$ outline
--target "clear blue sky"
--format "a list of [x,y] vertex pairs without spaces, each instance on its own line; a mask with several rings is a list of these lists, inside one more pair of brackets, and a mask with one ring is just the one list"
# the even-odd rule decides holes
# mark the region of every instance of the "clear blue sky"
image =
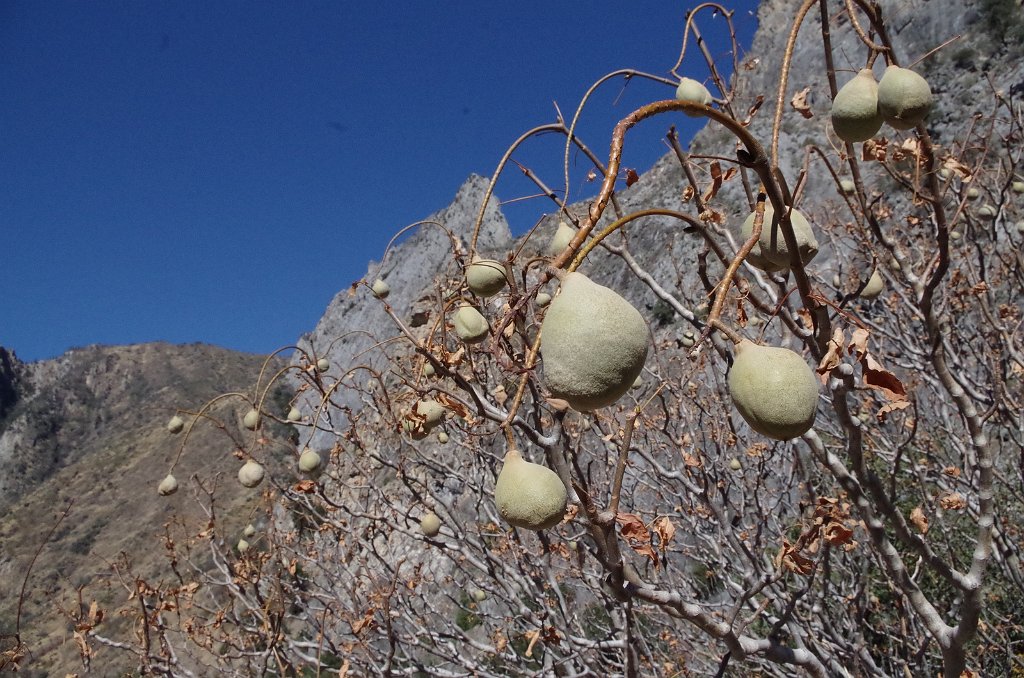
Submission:
[[[0,343],[27,361],[53,357],[76,345],[204,341],[244,351],[269,352],[313,328],[333,295],[360,277],[398,229],[446,205],[470,172],[489,176],[508,144],[526,128],[554,120],[552,100],[569,116],[588,85],[608,71],[628,67],[665,75],[678,57],[686,3],[637,1],[397,2],[145,2],[0,0]],[[579,134],[604,158],[613,123],[639,105],[674,95],[669,87],[635,81],[625,89],[608,85],[585,113]],[[624,163],[644,171],[667,150],[661,139],[671,121],[692,135],[693,122],[655,119],[630,135]],[[537,140],[517,156],[555,187],[561,186],[561,137]],[[713,54],[729,63],[724,20],[704,14],[700,26]],[[551,205],[538,199],[507,208],[515,232],[526,231]],[[756,0],[725,2],[734,10],[742,45],[750,46]],[[707,69],[692,43],[684,69],[698,80],[708,79]],[[503,201],[531,191],[512,175],[497,187]],[[573,199],[589,187],[575,181]]]

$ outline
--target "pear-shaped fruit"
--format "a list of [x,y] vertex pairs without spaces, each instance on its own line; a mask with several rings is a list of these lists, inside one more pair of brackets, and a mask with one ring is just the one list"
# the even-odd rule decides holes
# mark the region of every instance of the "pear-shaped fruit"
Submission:
[[246,413],[243,418],[243,425],[250,430],[255,430],[259,428],[260,422],[259,413],[254,407]]
[[424,515],[420,521],[420,527],[422,534],[428,537],[434,537],[438,535],[440,531],[441,523],[440,519],[435,513],[431,512]]
[[535,298],[535,302],[538,307],[543,308],[549,305],[552,299],[551,295],[545,292],[539,292]]
[[464,303],[454,315],[453,321],[457,335],[468,344],[475,344],[486,340],[489,329],[487,321],[481,313],[474,307]]
[[301,412],[297,408],[293,406],[289,410],[287,414],[286,419],[291,422],[297,422],[301,420]]
[[[691,78],[683,77],[676,89],[676,99],[680,101],[684,101],[706,105],[710,105],[712,101],[711,94],[703,84]],[[695,113],[688,111],[684,111],[689,117],[700,117],[701,113]]]
[[248,551],[250,547],[250,545],[248,541],[244,539],[240,539],[237,543],[236,548],[239,553],[244,553]]
[[260,484],[263,480],[265,471],[262,465],[250,459],[238,470],[238,479],[241,484],[248,488],[253,488]]
[[168,496],[177,492],[178,488],[178,483],[176,479],[172,474],[168,474],[159,484],[158,489],[158,493],[162,496]]
[[384,299],[390,294],[390,286],[383,279],[377,278],[371,286],[372,293],[379,299]]
[[930,87],[925,79],[914,71],[891,65],[886,69],[878,86],[878,111],[886,122],[895,129],[904,130],[912,128],[923,121],[933,105],[933,97]]
[[298,461],[299,469],[305,473],[311,473],[319,469],[322,460],[318,453],[306,447],[301,454]]
[[863,69],[838,91],[832,105],[831,119],[834,130],[841,139],[848,142],[860,142],[872,138],[880,129],[883,119],[878,110],[878,86],[871,69]]
[[425,399],[417,402],[415,408],[415,413],[424,418],[423,427],[427,429],[428,431],[442,422],[446,414],[446,408],[435,400],[431,399]]
[[507,284],[505,266],[497,260],[476,258],[466,269],[466,277],[468,286],[473,293],[481,297],[489,297],[498,294]]
[[507,452],[495,486],[495,501],[499,514],[512,526],[534,530],[547,529],[560,523],[564,515],[567,502],[566,488],[556,473],[545,466],[525,461],[516,449]]
[[545,253],[549,256],[556,256],[563,252],[576,234],[576,229],[574,228],[564,220],[560,220],[557,229],[548,243],[545,249]]
[[745,339],[735,346],[735,360],[728,376],[728,388],[734,404],[746,422],[757,432],[778,440],[788,440],[804,434],[814,423],[818,394],[818,381],[814,373],[800,355],[786,348],[761,346]]
[[738,471],[742,469],[742,464],[739,459],[734,457],[730,460],[729,465],[731,470]]
[[[777,218],[770,203],[766,202],[760,238],[748,256],[747,261],[758,268],[770,273],[790,268],[789,250]],[[805,265],[814,258],[818,252],[818,244],[808,220],[795,208],[791,213],[791,222],[801,260]],[[752,212],[742,224],[741,233],[744,239],[749,238],[753,231],[754,220],[756,212]]]
[[181,432],[184,428],[184,422],[182,418],[178,415],[174,415],[169,421],[167,425],[167,430],[172,434],[176,434]]
[[856,189],[855,183],[849,179],[844,179],[840,181],[840,188],[842,192],[847,195],[850,195],[854,193]]
[[252,524],[248,524],[243,531],[243,536],[246,538],[250,538],[256,534],[256,528]]
[[593,282],[582,274],[573,271],[563,277],[559,294],[553,299],[542,323],[540,349],[543,360],[544,382],[555,398],[566,400],[575,410],[588,411],[611,405],[626,393],[643,368],[649,346],[649,329],[643,317],[629,302],[612,290]]
[[325,358],[321,358],[317,360],[316,367],[317,371],[321,373],[327,372],[330,368],[330,362]]
[[866,299],[873,299],[880,295],[884,288],[884,280],[877,269],[875,269],[860,293],[860,297]]

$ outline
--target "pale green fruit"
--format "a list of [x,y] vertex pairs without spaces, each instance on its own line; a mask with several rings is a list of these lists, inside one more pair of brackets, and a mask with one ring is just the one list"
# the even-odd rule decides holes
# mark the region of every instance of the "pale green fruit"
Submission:
[[1013,192],[1019,194],[1024,193],[1024,181],[1013,181],[1011,187]]
[[494,296],[507,286],[505,266],[500,262],[492,259],[481,259],[477,258],[467,267],[466,274],[467,284],[472,292],[481,297],[487,297]]
[[556,256],[563,252],[576,234],[576,229],[564,221],[560,220],[557,228],[551,239],[548,243],[545,249],[545,253],[549,256]]
[[237,542],[236,548],[239,553],[244,553],[248,551],[250,547],[250,545],[248,541],[244,539],[239,539],[238,544]]
[[243,537],[250,538],[256,534],[256,528],[252,524],[248,524],[243,531]]
[[950,232],[950,239],[954,240],[958,240],[962,238],[962,234],[958,231],[954,231]]
[[[770,203],[766,203],[762,225],[761,235],[746,259],[752,265],[767,272],[781,271],[790,267],[789,251],[778,220]],[[812,229],[806,218],[798,210],[791,210],[791,223],[801,260],[805,265],[812,260],[818,252],[818,245]],[[752,234],[756,211],[752,212],[744,221],[741,228],[741,234],[745,241]]]
[[871,69],[862,69],[838,91],[832,105],[831,119],[834,130],[841,139],[848,142],[861,142],[872,138],[880,129],[883,119],[878,109],[878,87]]
[[418,401],[415,407],[416,414],[424,418],[423,427],[428,431],[442,422],[446,414],[446,408],[435,400],[431,399],[427,399]]
[[1016,223],[1016,230],[1020,233],[1024,233],[1024,221],[1020,221]]
[[184,422],[182,418],[176,415],[169,420],[167,426],[167,430],[172,434],[176,434],[181,432],[184,428]]
[[866,299],[874,299],[880,295],[884,288],[884,280],[876,268],[861,291],[859,297]]
[[377,298],[382,299],[386,298],[390,292],[390,287],[383,279],[377,278],[374,282],[371,287],[372,292]]
[[423,365],[422,372],[423,377],[431,377],[435,375],[436,371],[432,363],[427,362]]
[[686,331],[680,341],[683,347],[690,348],[695,344],[696,338],[695,334],[691,331]]
[[437,434],[437,438],[438,442],[442,444],[446,444],[449,440],[449,435],[444,431],[439,431]]
[[649,331],[643,316],[627,301],[611,289],[597,284],[579,272],[571,272],[562,277],[560,294],[553,299],[542,323],[540,351],[543,359],[544,382],[554,397],[565,400],[576,410],[588,411],[611,405],[627,391],[642,370],[648,353]]
[[878,86],[878,111],[887,123],[894,128],[900,130],[911,129],[924,120],[933,105],[933,96],[929,85],[925,79],[914,71],[891,65],[886,69]]
[[984,205],[977,209],[976,214],[980,217],[986,219],[992,219],[996,217],[997,211],[993,206],[989,205]]
[[478,588],[473,589],[471,595],[474,601],[478,603],[484,601],[487,597],[486,592]]
[[317,371],[322,373],[327,372],[330,368],[330,363],[326,358],[321,358],[317,360],[316,367]]
[[853,194],[856,189],[855,183],[851,180],[847,179],[843,179],[840,183],[840,188],[843,193],[847,195]]
[[643,383],[642,377],[638,376],[630,387],[634,390],[640,389],[642,387]]
[[776,440],[788,440],[804,434],[814,423],[818,394],[818,381],[814,373],[800,355],[785,348],[761,346],[744,339],[735,348],[735,360],[728,376],[728,388],[734,404],[743,418],[756,431]]
[[248,488],[253,488],[260,484],[263,480],[265,471],[262,465],[252,460],[248,460],[238,471],[238,479],[241,484]]
[[243,424],[247,429],[252,430],[258,429],[260,424],[259,413],[254,407],[246,413],[243,418]]
[[971,187],[966,190],[965,195],[967,199],[972,200],[976,199],[980,197],[980,192],[978,188]]
[[420,521],[420,529],[423,534],[428,537],[434,537],[438,535],[440,531],[441,523],[440,519],[435,513],[431,512],[423,516]]
[[[683,77],[677,87],[676,94],[676,100],[706,105],[710,105],[712,101],[711,94],[703,84],[690,78]],[[689,111],[684,111],[689,117],[700,117],[701,113],[693,113]]]
[[173,475],[169,474],[159,483],[158,492],[161,496],[168,496],[177,492],[179,486],[176,479]]
[[560,523],[564,515],[567,502],[566,488],[556,473],[545,466],[525,461],[514,448],[507,453],[495,486],[495,502],[499,513],[505,521],[514,526],[534,530],[547,529]]
[[952,173],[948,168],[944,167],[938,171],[939,177],[944,181],[949,179]]
[[293,406],[289,410],[286,417],[288,421],[293,422],[297,422],[301,420],[301,413],[298,409]]
[[734,471],[738,471],[742,469],[742,464],[738,458],[732,458],[729,463],[730,469]]
[[301,454],[298,463],[300,470],[305,473],[311,473],[317,470],[321,464],[321,458],[318,453],[306,447]]
[[486,340],[489,329],[488,322],[476,308],[467,304],[463,304],[454,315],[453,321],[457,335],[467,344],[476,344]]
[[551,295],[545,292],[541,292],[536,295],[535,301],[538,307],[543,308],[549,305],[552,299]]

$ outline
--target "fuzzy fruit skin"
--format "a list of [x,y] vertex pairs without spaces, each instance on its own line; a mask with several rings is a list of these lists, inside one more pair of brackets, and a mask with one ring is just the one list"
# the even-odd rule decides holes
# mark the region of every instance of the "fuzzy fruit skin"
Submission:
[[435,400],[431,399],[427,399],[418,401],[415,407],[416,414],[424,418],[423,427],[428,431],[432,429],[443,421],[446,414],[446,408]]
[[467,344],[473,344],[480,343],[486,340],[489,329],[489,325],[484,317],[475,307],[468,305],[462,305],[456,313],[453,320],[457,335]]
[[288,421],[293,422],[297,422],[301,420],[301,413],[296,407],[291,407],[288,412],[286,417]]
[[491,259],[476,259],[467,267],[466,274],[467,284],[472,292],[481,297],[490,297],[496,295],[506,287],[507,283],[504,266],[501,262]]
[[300,470],[305,473],[311,473],[317,470],[321,464],[321,456],[316,452],[307,448],[301,453],[298,464]]
[[785,348],[761,346],[744,339],[735,348],[735,360],[728,376],[728,388],[734,404],[743,418],[755,431],[777,440],[788,440],[804,434],[814,423],[818,397],[818,381],[811,369],[799,354]]
[[473,589],[472,594],[471,592],[472,597],[475,602],[481,602],[485,600],[487,596],[483,590],[476,588],[478,589]]
[[243,531],[243,536],[246,538],[250,538],[256,534],[256,528],[252,524],[248,524]]
[[330,363],[326,358],[321,358],[317,360],[316,367],[317,371],[322,373],[327,372],[330,368]]
[[879,296],[884,289],[884,280],[876,268],[868,280],[865,286],[861,291],[859,297],[866,299],[873,299]]
[[[768,272],[775,272],[790,268],[789,251],[778,220],[770,203],[766,202],[760,238],[748,256],[747,261],[756,267]],[[800,259],[805,265],[813,259],[818,252],[818,244],[808,220],[795,208],[791,213],[791,223],[800,254]],[[741,234],[745,241],[752,234],[755,212],[751,212],[741,226]]]
[[855,183],[852,180],[846,179],[840,181],[840,188],[843,193],[847,195],[853,194],[856,189]]
[[167,426],[167,430],[172,434],[177,434],[181,432],[184,428],[184,422],[182,418],[176,415],[169,420]]
[[558,226],[555,232],[545,248],[545,253],[549,256],[556,256],[566,249],[577,231],[565,221],[560,221]]
[[884,120],[878,110],[878,85],[870,69],[863,69],[838,91],[832,105],[831,119],[834,130],[841,139],[848,142],[861,142],[872,138],[879,130]]
[[253,408],[246,413],[243,418],[243,425],[250,430],[255,430],[259,428],[259,412]]
[[371,286],[372,293],[379,299],[384,299],[390,294],[390,287],[384,280],[377,278]]
[[898,130],[911,129],[924,120],[933,105],[933,96],[927,81],[914,71],[890,64],[878,85],[878,110],[887,124]]
[[160,483],[158,487],[158,493],[162,496],[168,496],[177,492],[178,488],[178,483],[174,475],[168,474]]
[[240,539],[236,546],[238,553],[244,553],[248,551],[250,547],[250,545],[248,541],[244,539]]
[[542,323],[540,351],[543,359],[544,383],[554,397],[567,401],[571,407],[579,411],[590,411],[613,404],[626,393],[642,370],[647,356],[649,344],[649,329],[643,317],[629,302],[612,290],[593,282],[582,274],[574,272],[565,275],[561,284],[561,292],[552,300]]
[[424,515],[420,521],[420,529],[423,534],[428,537],[434,537],[438,535],[440,531],[441,523],[440,519],[435,513],[431,512]]
[[516,527],[534,530],[547,529],[560,523],[564,515],[567,502],[567,493],[564,485],[556,473],[545,466],[525,461],[515,449],[507,453],[495,486],[495,502],[499,513],[505,521]]
[[1012,192],[1019,194],[1024,194],[1024,181],[1014,181],[1011,186]]
[[[676,95],[677,100],[707,105],[711,105],[712,99],[710,93],[703,84],[693,79],[684,77],[677,86]],[[688,111],[683,111],[690,117],[701,117],[701,113],[692,113]]]
[[238,478],[240,483],[247,488],[251,488],[255,487],[261,483],[264,477],[264,468],[258,463],[252,460],[247,460],[238,472]]
[[541,308],[547,307],[550,303],[552,299],[551,295],[545,292],[539,292],[536,296],[535,301],[536,305]]

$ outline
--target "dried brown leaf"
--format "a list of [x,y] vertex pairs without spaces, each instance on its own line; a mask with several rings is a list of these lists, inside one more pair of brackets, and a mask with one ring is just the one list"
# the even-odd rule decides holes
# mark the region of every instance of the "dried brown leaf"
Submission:
[[653,527],[655,532],[658,536],[660,550],[664,551],[673,538],[675,533],[675,528],[670,519],[666,516],[661,516],[653,521]]
[[927,534],[929,527],[929,522],[921,506],[919,505],[912,510],[910,516],[910,520],[922,535]]
[[845,347],[845,338],[842,329],[837,327],[827,345],[828,349],[826,354],[822,359],[816,371],[818,374],[822,384],[826,383],[831,373],[841,362],[841,356]]
[[808,86],[794,94],[791,100],[791,104],[806,120],[814,116],[810,109],[810,106],[807,100],[811,88]]
[[950,492],[939,498],[939,506],[945,510],[963,510],[967,505],[963,496],[955,492]]
[[640,177],[639,176],[635,169],[627,168],[626,173],[625,181],[627,188],[638,182]]

